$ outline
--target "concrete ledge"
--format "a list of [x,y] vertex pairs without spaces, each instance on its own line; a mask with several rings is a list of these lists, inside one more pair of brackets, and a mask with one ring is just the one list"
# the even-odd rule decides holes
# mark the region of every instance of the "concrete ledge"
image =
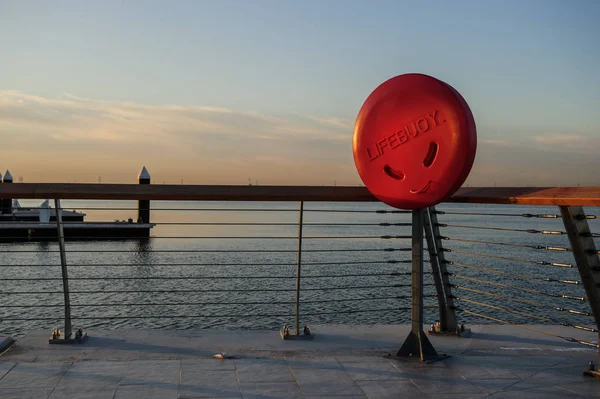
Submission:
[[[374,356],[395,355],[410,330],[410,325],[313,325],[314,340],[282,340],[277,331],[229,330],[208,329],[196,330],[87,330],[89,337],[85,343],[76,345],[48,345],[48,330],[38,330],[29,332],[0,357],[0,361],[56,361],[158,359],[212,358],[213,354],[225,352],[238,358],[264,356],[278,358],[293,356],[308,357],[333,356]],[[524,356],[533,355],[577,357],[587,362],[598,359],[598,352],[592,348],[573,343],[551,336],[514,326],[496,325],[472,325],[472,335],[466,338],[450,336],[431,336],[430,341],[439,354],[460,355],[481,355]],[[534,327],[551,335],[567,336],[591,342],[597,342],[595,334],[562,326],[540,325]]]

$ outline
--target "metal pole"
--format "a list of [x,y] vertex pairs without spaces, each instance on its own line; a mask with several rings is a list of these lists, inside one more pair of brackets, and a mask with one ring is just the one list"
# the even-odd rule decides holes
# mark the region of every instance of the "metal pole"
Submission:
[[72,330],[70,308],[70,299],[68,281],[67,263],[66,256],[64,233],[63,226],[61,205],[59,199],[55,199],[56,221],[58,236],[58,241],[60,253],[64,297],[65,317],[64,337],[67,338],[71,337]]
[[424,362],[429,362],[443,359],[449,356],[438,354],[423,331],[423,216],[424,212],[422,208],[412,211],[412,272],[411,270],[412,282],[411,331],[396,355],[397,358],[410,358]]
[[412,302],[411,316],[412,322],[412,331],[417,333],[422,331],[423,319],[423,210],[419,209],[412,212],[412,265],[411,280]]
[[302,241],[303,219],[303,201],[300,201],[299,210],[298,237],[298,248],[297,265],[296,288],[295,318],[295,335],[298,336],[300,332],[300,294],[301,272]]

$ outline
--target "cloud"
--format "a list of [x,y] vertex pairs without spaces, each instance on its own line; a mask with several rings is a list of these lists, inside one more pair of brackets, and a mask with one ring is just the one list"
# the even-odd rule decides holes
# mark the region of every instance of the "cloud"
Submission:
[[582,135],[568,134],[548,134],[544,135],[536,136],[533,138],[536,142],[544,144],[568,144],[581,143],[586,141],[590,138]]
[[[196,165],[199,169],[212,170],[217,181],[220,175],[230,172],[244,162],[248,165],[261,158],[262,174],[268,169],[264,165],[270,160],[273,165],[297,166],[303,162],[323,163],[330,159],[343,158],[351,142],[352,132],[342,133],[337,125],[341,123],[335,118],[323,118],[331,123],[322,124],[300,115],[275,116],[252,111],[238,111],[220,107],[176,104],[154,105],[114,101],[103,101],[80,97],[68,93],[57,99],[33,95],[17,91],[0,91],[0,131],[12,138],[2,146],[3,161],[37,170],[49,167],[41,165],[46,161],[65,164],[72,161],[81,166],[81,174],[84,170],[117,168],[112,163],[132,163],[149,164],[148,159],[155,159],[158,167],[171,170],[176,168],[172,164]],[[13,154],[27,154],[16,160]],[[346,140],[349,145],[342,145],[341,140]],[[74,169],[65,167],[71,174]],[[61,173],[55,170],[53,177]],[[75,180],[71,176],[63,180]],[[188,177],[185,181],[195,181]]]
[[343,129],[348,129],[352,131],[354,123],[349,120],[341,118],[335,117],[320,117],[308,116],[307,118],[311,120],[320,124],[325,125],[331,126]]
[[479,140],[479,143],[482,144],[494,146],[507,147],[514,147],[516,143],[507,140],[489,139],[487,140]]
[[[319,117],[299,114],[271,115],[249,110],[241,111],[208,105],[154,105],[117,101],[102,101],[66,94],[57,99],[38,96],[17,91],[0,91],[0,129],[3,139],[0,149],[1,167],[29,181],[96,181],[101,174],[103,182],[132,182],[142,164],[148,166],[156,181],[179,182],[202,184],[247,184],[248,178],[267,184],[331,184],[335,179],[339,185],[355,185],[360,183],[352,157],[352,120],[338,117]],[[540,185],[599,185],[597,151],[600,146],[600,138],[591,134],[557,132],[531,135],[487,129],[480,133],[477,157],[469,181],[477,185]]]
[[202,138],[224,134],[232,134],[240,138],[260,138],[270,136],[276,138],[281,138],[292,135],[316,135],[322,140],[338,140],[338,132],[322,128],[316,129],[309,123],[302,123],[251,111],[239,112],[224,108],[208,106],[149,105],[126,102],[115,102],[101,101],[78,97],[71,94],[65,94],[63,99],[52,99],[28,94],[16,91],[0,91],[0,126],[3,130],[18,133],[37,130],[37,135],[61,141],[69,140],[78,141],[102,141],[132,143],[143,141],[161,142],[167,144],[176,141],[178,135]]

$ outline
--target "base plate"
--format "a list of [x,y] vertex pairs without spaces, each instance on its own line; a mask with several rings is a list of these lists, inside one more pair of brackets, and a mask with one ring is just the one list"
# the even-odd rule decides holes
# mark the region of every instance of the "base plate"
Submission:
[[583,372],[584,376],[594,377],[596,378],[600,378],[600,371],[590,370],[584,370]]
[[426,333],[430,336],[452,336],[462,338],[466,338],[470,337],[471,333],[471,329],[467,328],[463,329],[465,330],[461,330],[454,332],[450,332],[442,331],[430,330]]
[[56,338],[52,338],[52,336],[49,340],[49,344],[65,344],[82,343],[86,340],[87,336],[87,333],[83,333],[81,337],[79,337],[75,338],[75,334],[71,333],[68,337],[66,336],[61,336]]

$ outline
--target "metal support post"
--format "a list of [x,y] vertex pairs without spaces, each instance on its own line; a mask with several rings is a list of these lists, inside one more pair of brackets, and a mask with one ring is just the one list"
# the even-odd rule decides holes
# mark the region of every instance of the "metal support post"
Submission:
[[438,301],[440,320],[439,324],[434,324],[429,332],[431,334],[456,335],[461,336],[468,332],[458,326],[451,288],[442,243],[435,207],[425,208],[424,219],[424,228],[430,260]]
[[295,315],[295,334],[296,336],[300,335],[300,300],[301,278],[301,267],[302,245],[303,216],[303,201],[301,201],[299,207],[298,239],[297,269],[296,278],[296,292]]
[[302,250],[303,224],[303,209],[304,202],[300,200],[299,211],[298,234],[297,272],[296,275],[296,288],[295,311],[295,329],[294,334],[290,334],[289,326],[285,325],[281,328],[280,333],[282,339],[313,339],[310,329],[306,326],[304,328],[302,334],[300,334],[300,302],[301,280]]
[[[600,260],[583,208],[579,206],[560,206],[561,215],[571,246],[572,251],[579,271],[590,307],[595,320],[596,325],[600,330]],[[600,372],[592,368],[584,371],[584,374],[600,378]],[[600,351],[598,357],[598,364],[600,364]],[[600,343],[600,333],[598,339]]]
[[80,328],[75,334],[75,338],[73,338],[70,309],[70,297],[68,279],[66,252],[61,204],[59,199],[55,199],[56,223],[61,265],[64,298],[65,318],[65,322],[63,334],[58,329],[53,332],[52,336],[49,340],[49,343],[63,343],[82,342],[87,335],[82,333]]
[[412,211],[412,270],[411,274],[412,278],[411,331],[398,352],[394,358],[409,360],[415,360],[427,363],[447,358],[447,355],[439,355],[436,351],[423,330],[423,226],[424,209],[418,209]]

